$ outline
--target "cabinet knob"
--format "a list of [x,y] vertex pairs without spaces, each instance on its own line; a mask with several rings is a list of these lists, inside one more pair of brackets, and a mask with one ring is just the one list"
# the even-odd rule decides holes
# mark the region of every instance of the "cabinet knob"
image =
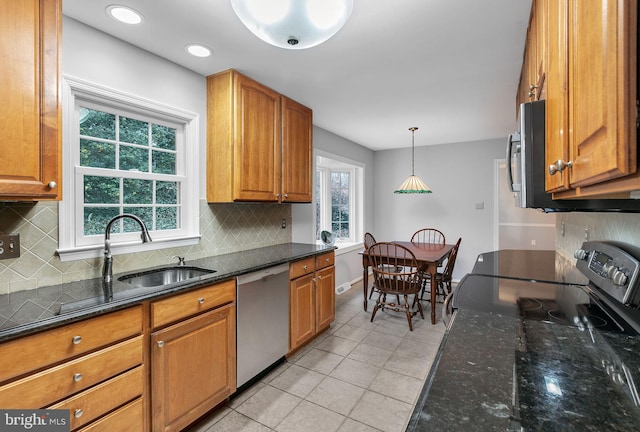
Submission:
[[307,264],[306,266],[305,264],[303,267],[304,270],[307,270],[308,268]]
[[538,88],[538,86],[533,84],[530,84],[529,86],[529,90],[532,91]]
[[567,168],[572,168],[572,161],[566,162],[563,160],[559,159],[553,164],[549,165],[548,171],[550,175],[553,175],[559,172],[565,171],[563,170]]
[[204,298],[199,298],[198,301],[199,304],[204,304],[205,300]]
[[325,259],[326,262],[330,262],[330,259],[328,258]]
[[57,187],[57,183],[55,181],[51,181],[48,183],[48,187],[51,189],[55,189]]
[[158,341],[157,344],[158,347],[161,348],[164,346],[164,341]]
[[83,378],[83,377],[82,373],[75,373],[73,376],[73,381],[76,382],[80,382]]
[[82,339],[82,337],[80,336],[74,336],[72,339],[72,343],[75,345],[77,345],[81,343]]
[[83,410],[81,409],[75,409],[74,412],[74,417],[76,418],[80,418],[83,414]]
[[284,195],[284,198],[288,198],[288,194],[286,192]]

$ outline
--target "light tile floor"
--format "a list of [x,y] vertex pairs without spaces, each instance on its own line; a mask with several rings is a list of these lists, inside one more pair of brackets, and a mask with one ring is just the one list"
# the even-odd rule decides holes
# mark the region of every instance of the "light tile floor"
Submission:
[[430,322],[429,303],[425,302],[425,319],[413,317],[414,330],[410,333],[404,313],[378,312],[373,323],[369,321],[373,305],[369,303],[369,312],[364,312],[362,306],[362,283],[357,283],[349,290],[336,297],[336,319],[329,329],[253,386],[195,424],[189,430],[193,432],[316,432],[363,432],[372,431],[395,432],[404,431],[426,378],[445,330],[440,317],[441,305],[438,305],[437,322],[434,326]]

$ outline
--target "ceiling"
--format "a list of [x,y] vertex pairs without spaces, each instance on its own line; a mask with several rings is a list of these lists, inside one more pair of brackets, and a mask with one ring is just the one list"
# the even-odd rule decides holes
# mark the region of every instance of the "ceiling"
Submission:
[[[324,44],[304,50],[287,50],[272,46],[258,39],[236,17],[228,0],[63,0],[63,13],[67,16],[167,59],[205,76],[231,67],[313,109],[315,125],[373,150],[411,147],[409,127],[416,126],[415,146],[483,140],[504,137],[515,128],[515,97],[520,71],[531,0],[354,0],[353,13],[344,27]],[[114,3],[130,6],[144,15],[144,24],[133,26],[119,23],[107,16],[105,8]],[[198,58],[188,55],[183,48],[190,43],[204,44],[215,52],[208,58]]]

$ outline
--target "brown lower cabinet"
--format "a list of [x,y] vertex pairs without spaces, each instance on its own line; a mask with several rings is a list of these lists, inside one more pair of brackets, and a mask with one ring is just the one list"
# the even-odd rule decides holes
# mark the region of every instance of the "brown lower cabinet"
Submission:
[[328,328],[335,318],[335,282],[334,251],[291,263],[290,268],[290,339],[289,352],[292,353],[314,338],[318,334]]
[[[146,372],[144,361],[143,315],[141,306],[136,306],[0,344],[0,407],[7,409],[68,409],[70,413],[70,427],[72,431],[98,431],[102,430],[133,431],[145,431],[144,399]],[[120,427],[123,423],[122,418],[126,418],[126,427]]]
[[[236,326],[235,281],[231,280],[155,302],[151,305],[152,324],[166,321],[168,316],[173,316],[176,322],[151,333],[151,419],[153,432],[181,430],[226,399],[236,390]],[[192,316],[185,318],[181,317],[182,312]]]

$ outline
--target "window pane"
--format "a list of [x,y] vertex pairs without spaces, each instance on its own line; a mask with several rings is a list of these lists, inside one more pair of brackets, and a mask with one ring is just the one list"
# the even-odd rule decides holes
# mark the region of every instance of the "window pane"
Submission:
[[123,202],[126,204],[151,204],[153,201],[153,181],[136,179],[123,179],[123,190],[124,198]]
[[149,141],[148,137],[149,129],[149,124],[146,122],[124,117],[120,117],[120,124],[119,131],[120,129],[119,141],[135,144],[148,145]]
[[168,182],[156,181],[156,203],[161,204],[178,204],[178,196],[177,192],[178,188],[178,184],[175,182]]
[[176,141],[176,129],[154,124],[152,124],[152,145],[158,148],[170,150],[175,150],[176,148],[175,139]]
[[153,161],[153,166],[152,173],[169,174],[176,174],[176,154],[165,152],[155,151],[152,153]]
[[115,178],[94,176],[84,176],[84,203],[91,204],[119,204],[120,188],[119,179]]
[[120,148],[120,170],[133,171],[148,172],[148,150],[143,148],[139,148],[121,145]]
[[104,168],[115,169],[115,144],[111,143],[91,141],[84,139],[80,139],[80,165],[99,168]]
[[79,109],[80,123],[80,135],[84,135],[97,138],[115,140],[116,136],[115,131],[115,115],[82,107]]
[[157,209],[156,226],[156,230],[165,230],[176,229],[178,228],[177,217],[177,207],[161,207]]
[[[119,208],[115,207],[84,207],[84,235],[104,235],[107,224],[111,219],[119,214]],[[116,222],[112,227],[111,232],[119,232],[119,222]]]
[[[131,206],[129,207],[124,207],[123,209],[124,213],[132,214],[139,217],[143,221],[149,231],[153,229],[153,209],[149,207],[135,207]],[[128,218],[122,220],[124,224],[124,232],[134,232],[141,231],[140,225],[136,222]]]

